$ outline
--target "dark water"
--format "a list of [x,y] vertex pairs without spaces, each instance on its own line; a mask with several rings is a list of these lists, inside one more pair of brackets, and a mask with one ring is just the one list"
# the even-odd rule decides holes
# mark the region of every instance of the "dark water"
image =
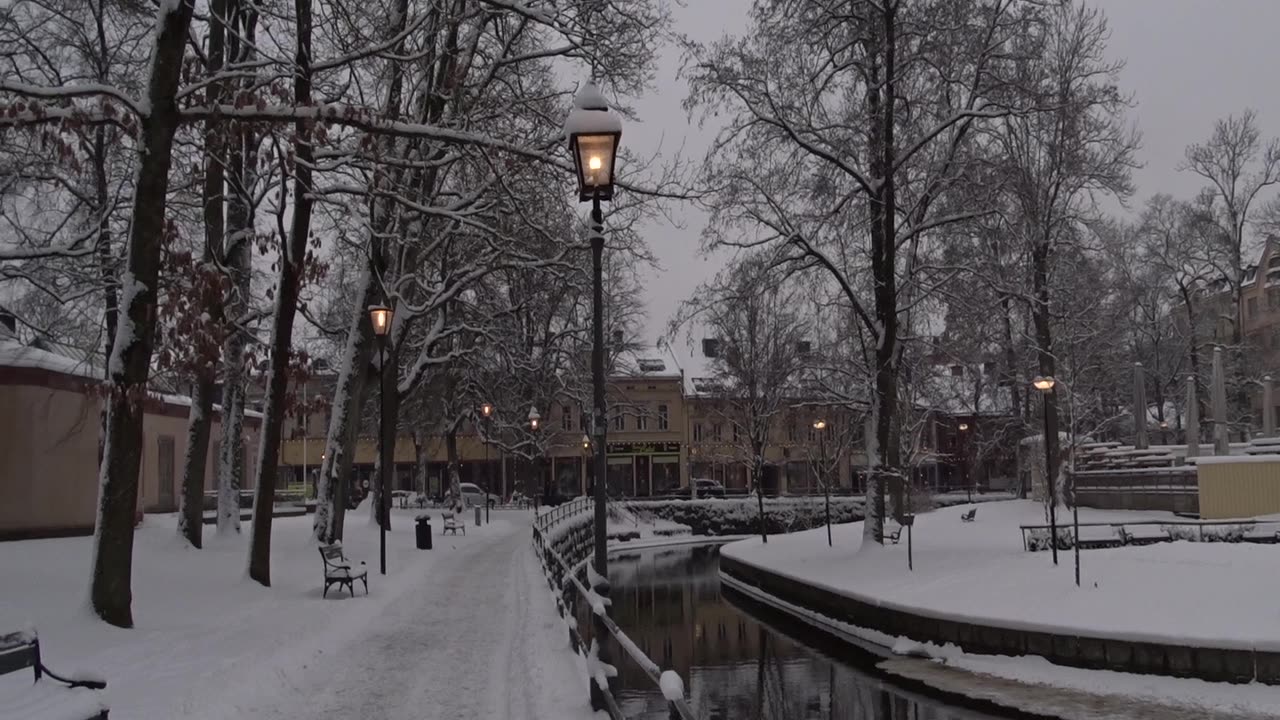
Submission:
[[[735,594],[731,599],[723,596],[718,578],[718,548],[711,546],[686,546],[619,553],[610,558],[610,579],[613,586],[613,618],[660,667],[675,669],[682,677],[695,712],[701,720],[813,720],[839,718],[845,720],[994,720],[995,716],[951,706],[895,686],[873,672],[873,659],[833,646],[826,653],[783,634],[808,635],[815,645],[821,642],[810,633]],[[617,658],[622,690],[619,699],[628,718],[667,719],[666,703],[648,678],[629,659]]]

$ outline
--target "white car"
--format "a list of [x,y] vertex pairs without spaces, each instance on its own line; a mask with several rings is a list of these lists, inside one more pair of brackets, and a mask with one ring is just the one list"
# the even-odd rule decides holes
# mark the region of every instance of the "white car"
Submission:
[[476,506],[483,507],[485,503],[486,493],[478,485],[471,483],[460,483],[459,487],[463,502],[468,507]]

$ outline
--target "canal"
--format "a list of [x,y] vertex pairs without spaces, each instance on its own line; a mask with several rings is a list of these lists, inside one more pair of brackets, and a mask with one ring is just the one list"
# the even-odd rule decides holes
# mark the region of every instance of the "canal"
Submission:
[[[875,659],[836,645],[794,621],[788,621],[733,592],[723,593],[718,576],[718,546],[693,545],[618,552],[609,559],[613,604],[611,616],[659,666],[679,671],[698,720],[993,720],[1015,716],[998,716],[953,706],[896,685],[874,670]],[[619,657],[620,703],[627,717],[666,720],[668,712],[662,695],[634,664]]]

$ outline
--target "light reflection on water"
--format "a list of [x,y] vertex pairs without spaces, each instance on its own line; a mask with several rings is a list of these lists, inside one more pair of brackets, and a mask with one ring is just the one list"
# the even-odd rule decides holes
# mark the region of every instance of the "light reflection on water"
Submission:
[[[756,622],[722,597],[718,576],[718,548],[711,546],[685,546],[627,552],[611,556],[612,614],[616,621],[659,666],[676,670],[684,680],[692,706],[701,720],[995,720],[988,716],[906,692],[857,667],[830,658]],[[667,719],[666,701],[641,670],[626,659],[616,658],[622,689],[619,700],[628,718]]]

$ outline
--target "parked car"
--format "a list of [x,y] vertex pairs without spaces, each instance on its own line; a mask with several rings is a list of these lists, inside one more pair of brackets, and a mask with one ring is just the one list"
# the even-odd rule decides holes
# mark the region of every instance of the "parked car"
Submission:
[[472,483],[460,483],[459,487],[463,502],[468,507],[474,506],[483,507],[486,500],[486,492],[478,486]]
[[700,498],[721,498],[725,497],[726,493],[724,486],[718,481],[711,479],[695,479],[693,480],[696,496]]

